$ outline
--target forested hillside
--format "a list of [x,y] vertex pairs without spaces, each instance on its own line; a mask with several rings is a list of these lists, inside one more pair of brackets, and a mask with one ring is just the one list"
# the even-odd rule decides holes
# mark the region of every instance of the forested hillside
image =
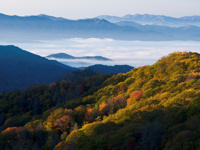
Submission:
[[[86,150],[102,149],[113,150],[121,149],[128,150],[136,149],[149,150],[169,149],[174,150],[195,150],[200,148],[200,125],[200,54],[183,52],[175,52],[167,56],[162,58],[153,65],[136,68],[125,74],[112,75],[112,77],[99,75],[87,79],[87,82],[83,82],[81,86],[74,82],[68,83],[63,77],[63,82],[53,83],[49,86],[40,86],[30,88],[22,92],[16,91],[9,93],[2,93],[0,96],[1,128],[0,141],[0,149],[41,149],[46,150],[50,149],[59,150],[71,150],[75,149]],[[70,92],[75,91],[77,87],[79,95],[72,92],[73,97],[68,98]],[[97,84],[92,84],[99,79],[102,81]],[[84,91],[81,87],[91,87]],[[24,121],[16,123],[19,119]],[[21,113],[16,117],[17,112]],[[34,109],[41,108],[38,110]]]
[[97,72],[104,74],[111,74],[126,73],[130,71],[130,70],[134,68],[134,67],[127,65],[118,65],[110,66],[98,64],[96,65],[91,66],[87,67]]

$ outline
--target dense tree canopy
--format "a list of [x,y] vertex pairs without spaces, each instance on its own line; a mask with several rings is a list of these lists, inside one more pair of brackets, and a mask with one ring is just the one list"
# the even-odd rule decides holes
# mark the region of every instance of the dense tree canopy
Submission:
[[[0,96],[0,126],[1,124],[0,145],[1,149],[12,149],[20,145],[24,149],[30,149],[30,147],[38,149],[52,149],[56,150],[71,149],[81,149],[85,150],[102,149],[122,149],[126,150],[137,149],[148,149],[150,150],[163,149],[184,150],[182,149],[194,150],[200,148],[200,135],[199,137],[200,128],[200,54],[189,52],[175,52],[167,56],[162,58],[153,65],[136,68],[125,74],[120,74],[105,78],[101,78],[103,82],[98,82],[98,88],[94,83],[100,78],[94,77],[87,79],[87,82],[71,82],[64,80],[58,83],[54,82],[49,86],[43,85],[36,87],[32,87],[22,92],[18,91],[14,91],[10,93],[2,93]],[[87,84],[90,80],[91,84]]]

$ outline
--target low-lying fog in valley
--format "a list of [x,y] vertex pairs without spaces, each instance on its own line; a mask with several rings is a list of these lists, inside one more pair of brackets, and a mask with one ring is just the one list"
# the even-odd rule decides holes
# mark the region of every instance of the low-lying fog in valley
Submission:
[[71,59],[65,60],[67,59],[56,59],[59,61],[71,66],[76,67],[85,67],[96,64],[114,65],[121,64],[125,64],[130,65],[136,67],[146,65],[150,65],[156,62],[160,58],[169,54],[175,51],[191,51],[200,53],[200,42],[188,41],[168,41],[162,42],[140,41],[122,41],[110,39],[104,39],[92,38],[84,39],[78,38],[69,39],[48,41],[14,42],[0,42],[0,45],[14,45],[19,47],[30,52],[37,54],[44,57],[51,54],[60,53],[66,53],[77,57],[86,56],[101,56],[112,59],[112,61],[83,60]]

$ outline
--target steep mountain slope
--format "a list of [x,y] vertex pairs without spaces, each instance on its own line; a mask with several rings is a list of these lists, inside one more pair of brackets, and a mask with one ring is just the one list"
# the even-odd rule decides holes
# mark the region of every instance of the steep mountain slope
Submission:
[[0,87],[0,91],[9,91],[15,89],[23,89],[28,86],[32,86],[31,85],[44,83],[48,84],[54,81],[64,75],[76,69],[62,64],[56,61],[51,61],[47,59],[28,52],[14,46],[0,46],[0,74],[1,78]]
[[200,129],[198,125],[200,122],[199,118],[200,114],[200,87],[200,55],[196,53],[186,53],[174,53],[167,57],[163,58],[153,65],[138,68],[133,70],[125,75],[118,75],[118,77],[122,79],[116,83],[116,78],[111,78],[106,81],[110,83],[110,85],[99,90],[89,99],[95,104],[90,108],[88,108],[84,118],[90,123],[85,125],[78,130],[74,130],[65,140],[57,145],[55,149],[92,149],[181,149],[198,149],[199,147],[198,141],[200,140],[198,133]]
[[[15,117],[6,120],[5,118],[10,116],[10,113],[19,112],[15,106],[16,105],[22,106],[22,95],[13,92],[8,94],[0,94],[0,100],[1,106],[0,111],[6,113],[1,113],[0,117],[2,122],[0,137],[0,149],[14,149],[29,149],[33,148],[38,149],[48,149],[61,150],[68,149],[72,150],[81,149],[85,150],[102,149],[123,149],[127,150],[134,149],[147,149],[154,150],[159,149],[184,150],[195,150],[200,148],[199,142],[200,138],[199,134],[200,126],[200,54],[189,52],[175,52],[157,61],[154,65],[135,68],[125,74],[114,75],[103,82],[98,88],[92,89],[86,93],[59,106],[51,108],[43,113],[43,115],[30,118],[30,113],[18,116],[17,121],[19,124],[22,119],[25,125],[13,127]],[[48,106],[49,102],[49,96],[52,96],[48,90],[44,93],[40,88],[31,89],[27,94],[23,94],[28,101],[34,101],[39,107],[37,96],[40,102],[45,102],[43,106]],[[49,90],[58,91],[62,93],[69,93],[68,84],[63,84],[57,85],[53,84],[49,86]],[[13,103],[5,103],[8,99],[15,99]],[[10,110],[6,109],[9,105],[13,107]],[[56,99],[56,93],[53,97]]]

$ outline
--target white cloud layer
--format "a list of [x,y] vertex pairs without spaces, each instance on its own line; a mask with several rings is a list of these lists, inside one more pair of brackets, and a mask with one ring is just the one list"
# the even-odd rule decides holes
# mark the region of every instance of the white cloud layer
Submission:
[[71,55],[79,57],[82,56],[103,56],[111,59],[114,61],[96,61],[92,60],[88,61],[84,60],[62,60],[63,63],[73,66],[77,67],[81,67],[96,64],[105,64],[109,65],[122,64],[126,64],[131,65],[135,67],[146,65],[150,65],[156,62],[160,58],[169,54],[175,51],[192,51],[200,53],[200,43],[192,41],[174,41],[160,42],[138,41],[121,41],[110,39],[103,39],[93,38],[85,39],[76,38],[72,39],[69,39],[53,41],[42,41],[34,43],[0,43],[1,44],[13,44],[33,53],[43,56],[46,56],[50,54],[58,53],[62,52]]

